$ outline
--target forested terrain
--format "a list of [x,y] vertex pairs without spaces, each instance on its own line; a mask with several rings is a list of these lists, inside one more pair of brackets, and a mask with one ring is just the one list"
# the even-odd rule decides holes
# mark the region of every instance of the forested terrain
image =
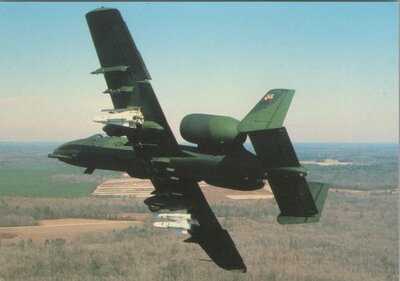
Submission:
[[[4,238],[0,246],[0,280],[306,280],[398,280],[398,240],[397,195],[390,193],[378,193],[374,195],[362,195],[343,192],[330,192],[321,221],[316,224],[292,225],[279,225],[275,220],[279,212],[274,200],[240,201],[229,201],[213,202],[211,205],[223,225],[230,233],[248,267],[248,272],[244,274],[227,272],[219,268],[210,261],[198,245],[181,242],[188,237],[183,234],[157,229],[152,226],[153,219],[149,213],[143,224],[120,231],[114,231],[82,235],[70,241],[66,241],[62,237],[41,243],[23,240],[13,244],[6,243]],[[26,206],[28,214],[33,211],[32,220],[53,217],[73,215],[68,213],[69,205],[74,206],[80,216],[104,218],[105,212],[117,217],[117,210],[140,211],[147,212],[139,208],[140,199],[106,199],[94,198],[90,201],[79,199],[50,199],[22,198],[18,200],[10,200],[6,207],[2,202],[2,212],[20,209]],[[23,214],[16,212],[17,217]]]
[[353,165],[335,166],[304,165],[310,172],[308,179],[311,180],[329,183],[339,188],[366,190],[371,189],[389,189],[398,188],[398,176],[399,172],[398,165],[398,144],[337,144],[294,144],[295,148],[298,154],[299,159],[305,161],[309,160],[318,162],[322,162],[328,159],[333,159],[342,162],[349,162]]

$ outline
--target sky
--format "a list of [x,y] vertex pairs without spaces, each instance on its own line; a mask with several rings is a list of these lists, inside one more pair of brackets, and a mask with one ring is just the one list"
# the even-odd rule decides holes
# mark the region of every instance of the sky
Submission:
[[101,132],[102,125],[91,121],[103,109],[112,107],[109,96],[101,93],[107,88],[102,75],[89,75],[100,66],[85,19],[85,13],[101,6],[119,8],[152,77],[151,82],[170,125],[178,140],[182,141],[179,132],[179,124],[184,116],[191,113],[204,113],[230,116],[241,120],[268,90],[276,88],[296,89],[295,95],[284,124],[293,142],[398,142],[399,109],[399,58],[398,3],[280,3],[274,2],[228,3],[4,3],[0,4],[0,82],[0,141],[66,141],[86,137]]

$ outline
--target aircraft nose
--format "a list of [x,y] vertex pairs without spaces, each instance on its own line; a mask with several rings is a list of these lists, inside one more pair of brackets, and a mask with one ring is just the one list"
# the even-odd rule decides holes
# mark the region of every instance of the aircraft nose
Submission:
[[55,149],[52,154],[48,154],[48,157],[51,158],[56,158],[60,160],[71,160],[77,157],[79,153],[79,150],[78,150],[69,144],[64,144]]

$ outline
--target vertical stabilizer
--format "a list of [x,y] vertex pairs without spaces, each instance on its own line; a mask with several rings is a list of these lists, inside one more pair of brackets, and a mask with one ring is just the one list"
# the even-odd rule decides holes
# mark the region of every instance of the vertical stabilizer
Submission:
[[263,96],[262,98],[251,111],[247,114],[243,120],[239,123],[238,128],[239,131],[245,133],[263,130],[268,129],[278,128],[282,127],[282,125],[287,113],[295,91],[286,89],[273,89]]

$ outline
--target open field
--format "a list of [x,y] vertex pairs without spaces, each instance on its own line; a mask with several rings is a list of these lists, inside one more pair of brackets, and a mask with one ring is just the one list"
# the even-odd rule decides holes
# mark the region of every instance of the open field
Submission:
[[[294,143],[295,149],[300,160],[309,171],[308,180],[329,183],[338,188],[366,190],[371,189],[393,189],[399,187],[398,148],[398,143],[389,144],[359,143],[350,144],[344,143]],[[315,163],[325,163],[325,159],[329,159],[328,164],[351,163],[354,165],[315,165]]]
[[[49,199],[8,197],[6,207],[3,203],[1,210],[4,212],[26,208],[22,214],[17,212],[17,216],[32,212],[42,207],[36,215],[37,224],[46,217],[78,217],[105,218],[105,212],[116,219],[130,219],[134,225],[127,228],[111,227],[107,230],[79,233],[73,236],[47,237],[48,242],[33,241],[24,239],[14,243],[2,243],[0,247],[0,279],[9,280],[129,280],[135,276],[134,280],[206,280],[388,280],[398,280],[398,253],[397,194],[388,192],[370,193],[352,193],[332,190],[329,194],[320,223],[304,225],[280,225],[275,222],[279,212],[275,200],[221,200],[210,195],[212,207],[224,227],[229,231],[248,267],[248,272],[244,274],[226,272],[209,262],[207,257],[197,245],[182,242],[188,236],[155,228],[151,225],[154,220],[145,208],[139,209],[143,199],[133,198]],[[72,206],[76,213],[68,213]],[[142,224],[135,224],[135,220],[141,220]]]
[[58,145],[53,143],[24,143],[20,144],[0,142],[0,196],[44,197],[49,198],[76,198],[90,195],[99,183],[109,178],[120,177],[122,173],[118,173],[107,171],[97,171],[92,175],[83,174],[84,170],[83,168],[67,165],[57,160],[48,158],[47,154],[52,152]]
[[[97,196],[108,196],[127,197],[146,198],[152,196],[151,193],[154,189],[154,188],[150,180],[147,180],[124,177],[125,178],[110,179],[100,183],[93,192],[92,195]],[[265,187],[259,190],[253,191],[238,191],[214,187],[204,182],[200,182],[199,185],[208,200],[225,199],[265,199],[272,198],[273,195],[267,182]]]
[[146,198],[151,196],[151,192],[155,189],[154,188],[150,180],[146,180],[124,177],[125,178],[111,179],[100,183],[93,192],[92,195],[97,196],[128,196],[142,198]]

